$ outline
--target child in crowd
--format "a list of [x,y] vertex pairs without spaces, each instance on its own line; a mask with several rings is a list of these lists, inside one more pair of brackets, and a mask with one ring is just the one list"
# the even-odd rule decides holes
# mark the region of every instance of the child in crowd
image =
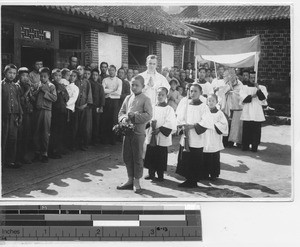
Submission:
[[178,187],[193,188],[197,187],[197,182],[202,179],[205,179],[204,175],[205,169],[203,162],[203,148],[205,145],[205,141],[203,133],[208,129],[213,129],[213,123],[211,114],[207,105],[200,100],[199,98],[202,92],[201,86],[197,83],[193,83],[190,89],[190,94],[191,100],[185,101],[185,107],[181,107],[177,114],[177,119],[178,127],[181,128],[184,135],[182,135],[180,142],[180,147],[178,155],[178,163],[176,173],[186,178],[186,181],[178,185],[180,186]]
[[144,78],[141,76],[136,76],[132,84],[132,88],[131,89],[133,93],[125,98],[118,116],[119,122],[132,122],[135,126],[133,134],[125,136],[123,142],[123,158],[126,165],[127,172],[128,178],[127,182],[116,188],[120,190],[133,189],[137,193],[141,193],[140,179],[143,174],[143,147],[145,139],[145,126],[147,122],[151,120],[152,116],[152,108],[150,99],[142,93],[142,91],[145,85]]
[[180,95],[178,91],[176,89],[178,85],[178,81],[174,79],[173,79],[169,82],[171,89],[170,87],[170,91],[167,97],[168,101],[168,105],[169,105],[176,111],[178,105],[180,101]]
[[49,157],[54,159],[58,159],[62,158],[63,149],[64,149],[63,140],[64,134],[66,130],[67,120],[67,111],[66,104],[69,99],[69,96],[65,86],[61,84],[62,74],[60,69],[52,69],[52,82],[55,86],[57,95],[57,100],[53,103],[52,108],[51,132],[49,148]]
[[68,81],[70,81],[70,70],[66,68],[64,68],[61,70],[62,78]]
[[114,146],[116,142],[116,138],[112,130],[113,126],[118,123],[118,112],[120,108],[119,105],[120,98],[122,90],[122,80],[117,77],[116,76],[116,68],[113,64],[109,68],[109,77],[106,77],[102,82],[105,94],[105,104],[103,117],[104,123],[104,137],[102,141],[104,145],[105,144],[109,143]]
[[157,104],[153,108],[153,116],[146,135],[146,141],[147,146],[145,158],[144,167],[149,169],[149,175],[144,179],[155,179],[155,173],[157,173],[158,177],[157,181],[164,181],[164,173],[167,169],[168,151],[168,146],[172,146],[172,137],[171,133],[176,131],[177,128],[176,123],[176,118],[174,110],[171,106],[167,105],[166,101],[168,90],[164,87],[160,87],[157,91]]
[[222,140],[222,136],[228,135],[228,123],[226,118],[223,112],[216,107],[218,100],[217,96],[214,94],[210,94],[207,99],[207,103],[209,107],[210,111],[212,115],[214,127],[213,129],[207,129],[204,135],[205,140],[205,144],[203,152],[203,163],[205,167],[204,172],[204,177],[209,178],[209,176],[211,180],[215,180],[220,174],[220,150],[224,149]]
[[104,89],[101,83],[99,83],[99,70],[95,68],[95,69],[92,70],[92,73],[90,81],[92,92],[93,99],[92,114],[93,123],[92,126],[92,144],[95,145],[99,142],[99,137],[100,132],[102,134],[100,130],[100,119],[101,115],[103,112],[103,108],[105,104],[105,98]]
[[29,71],[27,67],[22,67],[18,69],[19,81],[15,84],[19,87],[20,95],[20,100],[23,112],[22,123],[18,130],[18,144],[17,151],[18,161],[24,164],[30,164],[32,163],[29,157],[28,158],[29,149],[31,146],[33,126],[33,102],[32,95],[31,82],[29,79]]
[[17,73],[17,68],[14,64],[10,64],[5,66],[4,72],[5,78],[1,81],[2,91],[2,129],[1,133],[2,143],[2,164],[3,164],[11,168],[19,168],[21,164],[16,162],[17,143],[18,133],[18,127],[22,122],[22,113],[23,113],[20,101],[20,95],[18,86],[14,83]]
[[49,81],[50,73],[50,69],[46,67],[42,67],[40,71],[41,84],[35,95],[36,113],[35,119],[36,127],[33,135],[35,151],[35,156],[33,161],[40,161],[44,163],[48,163],[48,148],[50,133],[51,122],[52,112],[52,103],[57,100],[57,94],[55,86]]
[[79,93],[79,89],[75,84],[78,78],[78,71],[76,70],[71,70],[70,73],[69,83],[66,87],[67,93],[68,91],[69,99],[67,103],[66,102],[67,116],[67,121],[66,140],[66,145],[72,150],[74,146],[73,141],[73,130],[74,120],[75,104],[77,100]]
[[183,95],[184,91],[184,88],[182,86],[178,86],[177,89],[177,90],[179,93],[179,100],[182,101],[180,100],[185,97]]

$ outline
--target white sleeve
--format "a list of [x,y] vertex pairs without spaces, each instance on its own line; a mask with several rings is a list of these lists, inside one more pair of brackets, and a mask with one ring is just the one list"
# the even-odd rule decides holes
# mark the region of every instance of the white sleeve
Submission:
[[71,88],[69,95],[69,99],[67,103],[68,106],[74,104],[75,104],[76,101],[78,97],[79,93],[79,89],[75,84],[73,88]]
[[223,112],[219,110],[217,120],[215,123],[216,127],[222,132],[222,135],[227,136],[228,134],[228,122]]
[[176,122],[176,118],[175,113],[173,108],[169,106],[165,106],[169,109],[167,109],[166,120],[164,124],[162,126],[166,128],[173,129],[171,130],[176,131],[177,127]]
[[179,103],[177,107],[176,112],[177,125],[181,125],[186,124],[186,119],[185,119],[187,108],[187,104],[189,104],[188,100],[186,97],[182,99]]
[[208,106],[206,105],[205,105],[201,119],[199,123],[199,125],[208,129],[212,129],[214,128],[214,124],[213,117],[210,111]]

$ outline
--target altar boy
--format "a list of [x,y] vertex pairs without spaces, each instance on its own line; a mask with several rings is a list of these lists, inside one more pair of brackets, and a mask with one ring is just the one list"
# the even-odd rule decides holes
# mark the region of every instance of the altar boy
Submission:
[[124,137],[123,146],[123,158],[126,165],[127,172],[128,176],[128,181],[122,185],[117,187],[117,189],[122,190],[133,189],[137,193],[141,193],[140,179],[143,174],[143,146],[145,139],[145,126],[147,122],[151,120],[152,116],[152,108],[150,99],[146,95],[142,93],[144,86],[144,78],[141,76],[136,76],[132,84],[131,89],[133,94],[127,96],[124,101],[120,110],[118,117],[119,122],[132,122],[135,126],[133,134]]
[[175,113],[172,107],[166,103],[168,92],[167,88],[163,87],[157,88],[157,104],[153,108],[153,117],[146,134],[146,143],[147,147],[146,151],[144,167],[149,169],[149,175],[144,179],[155,179],[155,173],[157,172],[158,177],[157,181],[162,182],[164,179],[163,173],[167,170],[168,149],[167,147],[172,145],[172,137],[171,133],[176,131],[177,127],[176,122],[176,118]]

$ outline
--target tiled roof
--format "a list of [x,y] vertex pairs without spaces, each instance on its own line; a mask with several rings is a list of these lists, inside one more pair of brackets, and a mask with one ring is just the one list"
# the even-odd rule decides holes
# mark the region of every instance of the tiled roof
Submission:
[[67,14],[89,18],[94,19],[98,21],[109,23],[115,26],[123,26],[124,28],[128,28],[170,36],[173,35],[181,35],[190,36],[193,32],[193,30],[182,23],[180,21],[176,20],[164,11],[158,6],[55,6],[42,6],[49,10],[62,12]]
[[173,17],[185,23],[196,24],[205,23],[228,22],[255,21],[269,20],[290,19],[290,6],[286,5],[279,6],[269,6],[239,5],[231,6],[225,5],[227,6],[189,6],[183,10],[180,14],[173,15]]

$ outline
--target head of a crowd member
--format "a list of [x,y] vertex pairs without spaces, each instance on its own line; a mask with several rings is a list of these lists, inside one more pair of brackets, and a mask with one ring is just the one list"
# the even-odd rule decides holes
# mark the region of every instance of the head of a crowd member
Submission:
[[139,75],[134,77],[134,81],[132,83],[131,88],[132,92],[136,95],[142,93],[142,91],[145,85],[144,78],[141,76]]
[[187,64],[187,68],[186,66],[187,70],[191,70],[192,68],[192,64],[193,63],[189,62]]
[[70,70],[66,68],[64,68],[61,70],[62,76],[62,78],[67,80],[68,82],[70,79]]
[[178,91],[180,95],[182,95],[184,91],[182,86],[178,86],[177,88],[177,92]]
[[192,79],[195,79],[196,71],[194,70],[192,70]]
[[202,96],[202,87],[197,83],[192,83],[190,90],[190,96],[192,100],[198,100],[200,96],[201,94]]
[[206,63],[205,62],[204,67],[206,70],[210,68],[209,67],[208,63]]
[[204,80],[206,76],[206,69],[204,67],[200,67],[199,70],[198,74],[199,78],[199,80]]
[[214,78],[216,78],[216,73],[214,69],[212,69],[211,72],[211,76]]
[[191,97],[190,96],[190,89],[192,85],[192,83],[187,83],[185,87],[185,90],[187,94],[187,96],[190,100]]
[[117,73],[117,77],[122,80],[126,78],[126,74],[124,68],[119,68]]
[[75,56],[70,56],[69,59],[69,68],[72,69],[76,69],[78,65],[78,58]]
[[128,70],[128,64],[127,63],[123,63],[121,67],[122,68],[124,69],[125,74],[127,74]]
[[177,69],[174,73],[174,78],[177,78],[175,79],[180,80],[180,73]]
[[100,73],[98,69],[96,68],[94,68],[91,72],[91,77],[92,81],[97,82],[98,82],[99,77],[99,73]]
[[127,74],[127,78],[130,82],[133,77],[134,75],[133,69],[128,69]]
[[19,67],[18,73],[19,79],[22,84],[23,84],[27,83],[26,84],[30,83],[29,76],[29,71],[27,67],[21,67],[20,69]]
[[55,82],[59,83],[62,78],[62,74],[60,69],[56,68],[52,70],[51,76],[54,82]]
[[190,70],[186,69],[185,72],[187,78],[189,78],[190,74]]
[[219,65],[218,70],[218,75],[221,80],[223,77],[224,71],[225,69],[223,65]]
[[42,69],[41,67],[39,71],[41,83],[45,84],[46,83],[49,81],[50,73],[50,69],[47,67],[42,67]]
[[172,90],[175,91],[178,84],[178,81],[175,79],[171,79],[169,83]]
[[162,74],[165,78],[166,76],[167,78],[169,71],[168,67],[164,67],[162,70]]
[[79,77],[79,78],[83,78],[84,74],[85,68],[83,65],[79,65],[78,67],[77,65],[77,69]]
[[38,74],[39,70],[43,67],[43,61],[39,60],[36,60],[33,66],[34,72],[35,70]]
[[180,79],[181,81],[185,81],[187,77],[185,71],[181,71],[180,74]]
[[153,73],[156,71],[157,65],[157,56],[155,55],[149,55],[146,59],[146,64],[148,72]]
[[70,73],[70,83],[75,83],[78,78],[79,78],[79,74],[77,70],[71,70]]
[[252,70],[253,71],[250,71],[249,75],[249,79],[250,83],[254,85],[255,83],[256,72]]
[[98,68],[98,64],[96,63],[92,63],[91,62],[90,67],[92,70],[96,68]]
[[101,73],[102,75],[106,75],[107,73],[108,67],[108,63],[106,62],[101,62],[100,67]]
[[85,66],[84,71],[84,79],[89,80],[91,76],[91,70],[92,70],[90,66]]
[[206,77],[211,77],[211,69],[209,67],[206,71]]
[[159,87],[157,90],[157,101],[158,103],[162,103],[166,102],[167,97],[168,93],[168,92],[167,88],[163,87]]
[[216,94],[209,94],[207,98],[207,105],[208,105],[210,109],[214,109],[216,107],[218,100],[218,98]]
[[139,75],[139,70],[135,69],[136,70],[133,70],[134,77],[138,75]]
[[250,75],[249,70],[245,69],[244,71],[243,69],[243,83],[248,83],[250,78]]
[[114,65],[110,65],[108,70],[109,74],[109,76],[113,78],[114,77],[116,76],[116,67]]
[[175,77],[174,76],[175,71],[174,68],[171,68],[169,71],[169,77],[171,78]]

